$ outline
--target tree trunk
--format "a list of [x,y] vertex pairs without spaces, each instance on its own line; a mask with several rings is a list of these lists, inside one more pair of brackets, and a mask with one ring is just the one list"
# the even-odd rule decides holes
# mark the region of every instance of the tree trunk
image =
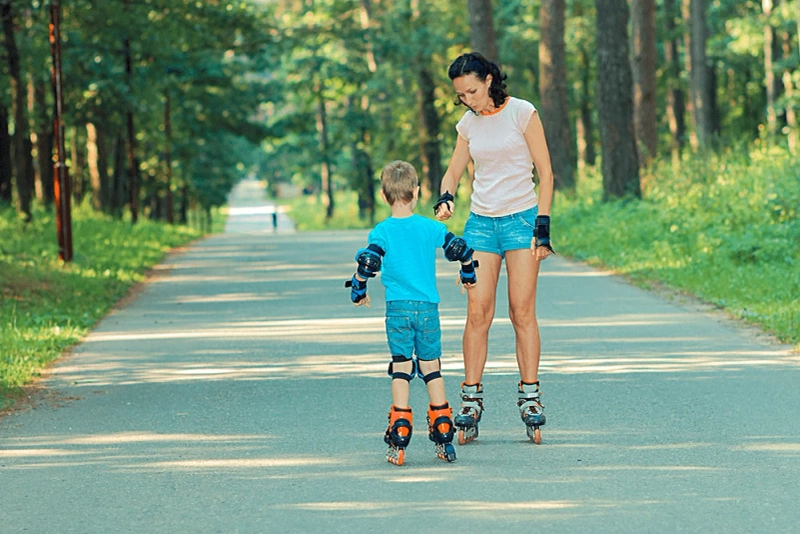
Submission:
[[12,200],[12,180],[13,168],[11,156],[11,137],[8,130],[9,116],[8,110],[0,101],[0,207],[11,204]]
[[164,120],[165,132],[165,177],[166,181],[165,188],[165,215],[166,221],[170,224],[174,224],[174,201],[172,187],[172,154],[171,150],[172,142],[171,111],[171,96],[168,88],[165,88],[165,116]]
[[638,158],[633,117],[632,75],[628,57],[629,49],[627,31],[619,30],[628,27],[628,11],[627,0],[596,0],[597,69],[598,73],[597,94],[602,151],[603,182],[604,198],[608,199],[628,196],[641,197]]
[[711,72],[707,64],[706,45],[707,26],[706,21],[706,0],[691,0],[690,32],[691,36],[691,81],[695,126],[699,146],[707,146],[712,142],[714,129],[714,116],[712,92],[714,89],[712,85]]
[[37,154],[39,170],[39,179],[43,201],[46,206],[52,206],[54,199],[53,147],[54,138],[52,121],[46,98],[47,87],[44,81],[37,81],[34,86],[34,96],[37,113],[37,132],[36,136]]
[[122,218],[124,206],[126,205],[127,189],[127,180],[128,170],[126,170],[126,144],[122,133],[119,133],[116,139],[114,153],[114,163],[111,193],[111,213],[116,218]]
[[188,223],[189,197],[188,185],[184,184],[181,188],[181,200],[179,206],[179,214],[178,223],[184,225]]
[[762,0],[762,6],[764,17],[764,44],[763,48],[767,113],[767,123],[769,134],[773,136],[777,133],[778,125],[776,107],[776,79],[774,69],[774,56],[775,30],[771,23],[771,17],[773,12],[773,8],[777,1],[769,0]]
[[[795,107],[795,87],[792,78],[792,70],[786,68],[782,74],[782,80],[786,98],[785,109],[786,123],[788,130],[787,134],[788,148],[793,155],[797,155],[798,141],[798,134],[797,129],[798,125],[797,114]],[[792,53],[791,37],[788,31],[783,31],[781,37],[783,57],[790,57]]]
[[32,220],[31,204],[33,196],[33,183],[29,180],[32,163],[31,151],[26,152],[26,139],[29,146],[30,140],[28,133],[26,113],[26,87],[21,74],[21,61],[14,33],[14,17],[11,0],[7,0],[0,5],[0,16],[2,20],[3,30],[8,61],[8,70],[11,81],[11,90],[13,106],[14,122],[13,150],[14,172],[16,179],[20,209],[25,215],[26,222]]
[[324,195],[324,203],[326,207],[326,220],[330,220],[333,216],[335,207],[333,183],[332,182],[327,125],[327,119],[324,96],[321,85],[319,82],[316,89],[318,102],[317,111],[317,129],[320,137],[319,142],[322,157],[321,168],[321,184]]
[[567,99],[568,93],[566,63],[566,49],[564,37],[565,19],[565,0],[560,0],[542,1],[540,9],[541,38],[539,45],[540,80],[540,96],[541,106],[539,112],[546,134],[547,142],[550,152],[555,189],[571,189],[575,186],[572,138]]
[[[136,140],[134,122],[133,110],[129,108],[126,112],[126,125],[128,141],[127,146],[128,176],[128,181],[129,203],[132,223],[136,223],[138,219],[140,190],[138,172],[138,166],[136,160]],[[130,47],[130,40],[126,38],[123,44],[125,63],[126,80],[129,93],[131,97],[133,92],[131,83],[132,69],[132,61]]]
[[631,13],[633,37],[632,42],[632,69],[634,88],[634,121],[641,163],[643,164],[653,159],[657,154],[657,150],[656,73],[656,40],[655,17],[655,0],[633,0]]
[[577,122],[577,129],[576,133],[578,142],[579,160],[590,166],[594,166],[596,162],[596,154],[594,142],[594,129],[592,113],[591,92],[591,85],[590,81],[591,71],[591,63],[588,51],[581,44],[579,57],[580,61],[581,82],[580,105],[580,115]]
[[[357,159],[356,166],[356,172],[361,176],[362,185],[359,189],[359,214],[363,219],[364,213],[368,215],[370,225],[374,225],[375,219],[375,183],[373,175],[373,167],[371,155],[372,150],[370,129],[373,124],[370,111],[370,99],[365,93],[361,100],[362,126],[360,130],[360,144],[361,148],[355,147],[354,155]],[[372,13],[371,0],[361,0],[359,13],[361,27],[365,34],[367,49],[367,62],[368,68],[371,73],[377,72],[377,63],[372,39],[371,22]],[[366,93],[366,85],[361,87]]]
[[672,142],[673,155],[678,156],[685,144],[685,97],[680,83],[681,72],[680,55],[678,45],[678,37],[676,20],[679,16],[675,0],[665,0],[664,6],[665,18],[665,27],[667,35],[664,45],[666,68],[668,74],[667,113]]
[[108,211],[108,186],[107,153],[104,144],[104,140],[101,131],[92,123],[86,123],[87,139],[87,164],[90,181],[92,189],[92,206],[97,210]]
[[492,5],[491,0],[468,0],[468,7],[470,18],[470,31],[471,43],[473,50],[480,53],[493,62],[499,62],[499,58],[493,22]]
[[[418,71],[418,91],[420,106],[421,127],[420,134],[421,151],[423,165],[422,174],[427,183],[431,195],[438,197],[442,175],[440,146],[438,137],[440,129],[440,119],[434,105],[435,99],[435,83],[429,68],[423,68]],[[419,64],[426,64],[426,61]]]
[[72,170],[72,193],[75,204],[80,204],[86,192],[86,181],[85,177],[86,163],[86,152],[84,151],[83,140],[77,127],[71,127],[72,144],[71,148]]

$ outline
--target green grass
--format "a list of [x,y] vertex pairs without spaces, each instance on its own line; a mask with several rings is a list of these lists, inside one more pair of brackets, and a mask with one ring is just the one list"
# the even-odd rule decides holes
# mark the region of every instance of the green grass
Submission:
[[[688,155],[680,162],[662,161],[643,172],[643,199],[602,202],[602,179],[597,168],[581,172],[575,193],[557,193],[553,210],[552,233],[556,252],[624,275],[642,287],[665,286],[673,290],[695,296],[800,348],[800,160],[781,148],[756,145],[728,150],[722,154]],[[334,219],[325,224],[323,207],[314,197],[295,200],[290,215],[301,230],[369,227],[369,222],[358,219],[355,194],[342,192],[336,197],[337,207]],[[447,227],[460,234],[467,215],[468,191],[460,190],[455,215]],[[418,207],[416,212],[431,217],[430,200]],[[380,205],[376,222],[388,216],[388,206]]]
[[780,148],[766,148],[758,145],[751,149],[731,150],[721,155],[687,158],[677,164],[662,162],[654,166],[643,179],[644,192],[642,201],[601,202],[601,177],[591,172],[584,176],[575,195],[557,195],[552,231],[559,250],[567,255],[628,276],[640,285],[662,284],[675,290],[693,295],[775,335],[782,341],[800,346],[800,162]]
[[[66,265],[59,260],[54,215],[40,208],[34,214],[34,222],[24,224],[15,211],[7,208],[0,211],[0,381],[0,409],[9,406],[22,387],[34,380],[45,366],[82,338],[136,282],[143,280],[147,270],[160,261],[171,248],[185,244],[202,236],[202,231],[186,226],[173,226],[142,219],[135,225],[109,218],[83,205],[75,207],[72,213],[74,260]],[[225,217],[218,216],[213,229],[220,229]]]

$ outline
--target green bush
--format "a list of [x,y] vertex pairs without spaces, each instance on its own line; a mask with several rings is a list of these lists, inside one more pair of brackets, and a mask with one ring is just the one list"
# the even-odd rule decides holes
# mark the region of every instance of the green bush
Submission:
[[645,174],[643,201],[601,202],[601,178],[594,172],[585,173],[576,194],[557,195],[553,223],[554,240],[563,252],[573,257],[626,274],[641,284],[657,281],[675,289],[693,294],[777,335],[783,341],[800,345],[800,215],[800,162],[781,148],[757,146],[750,150],[729,150],[722,154],[692,155],[678,163],[660,162]]

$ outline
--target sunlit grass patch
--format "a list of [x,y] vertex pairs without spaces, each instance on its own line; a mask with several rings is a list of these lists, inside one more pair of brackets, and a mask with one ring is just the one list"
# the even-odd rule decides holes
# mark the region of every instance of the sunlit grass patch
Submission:
[[17,388],[27,384],[38,375],[47,364],[88,333],[93,326],[134,283],[144,279],[146,271],[161,260],[168,251],[202,236],[202,232],[191,227],[165,224],[144,219],[132,225],[127,221],[116,220],[94,211],[84,204],[73,209],[73,261],[65,264],[58,259],[58,247],[53,213],[40,209],[35,212],[33,222],[25,224],[12,209],[0,210],[0,367],[0,410],[9,403]]

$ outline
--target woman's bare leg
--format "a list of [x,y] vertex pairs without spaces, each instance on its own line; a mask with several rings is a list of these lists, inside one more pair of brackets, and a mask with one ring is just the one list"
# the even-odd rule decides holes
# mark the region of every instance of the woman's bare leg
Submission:
[[477,284],[472,288],[468,290],[468,302],[467,319],[463,337],[463,351],[465,370],[465,382],[472,385],[480,384],[487,357],[488,343],[488,333],[494,316],[496,291],[502,259],[499,255],[485,252],[475,252],[474,257],[479,263]]
[[508,276],[509,315],[516,334],[516,356],[522,380],[527,383],[532,383],[538,381],[538,373],[540,358],[540,337],[536,313],[536,296],[538,276],[540,263],[531,253],[530,248],[506,252],[506,265]]

